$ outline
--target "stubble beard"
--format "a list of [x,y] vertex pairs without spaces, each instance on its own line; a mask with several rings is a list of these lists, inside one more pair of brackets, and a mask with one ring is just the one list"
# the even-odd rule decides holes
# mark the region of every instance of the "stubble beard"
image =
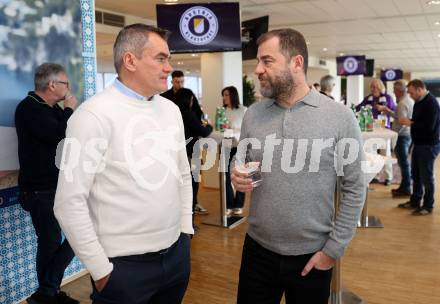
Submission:
[[289,99],[291,96],[295,87],[295,82],[289,70],[285,69],[278,75],[272,78],[266,77],[262,79],[260,77],[260,81],[263,80],[267,82],[265,86],[261,85],[260,90],[262,96],[278,101],[283,101]]

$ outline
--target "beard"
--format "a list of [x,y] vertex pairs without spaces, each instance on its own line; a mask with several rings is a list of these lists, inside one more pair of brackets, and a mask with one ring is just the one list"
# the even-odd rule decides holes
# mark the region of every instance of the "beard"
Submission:
[[[285,69],[278,74],[272,77],[268,76],[259,76],[260,84],[260,92],[264,97],[276,100],[281,100],[288,99],[292,95],[292,91],[295,86],[294,80],[289,70],[290,69]],[[263,85],[260,81],[264,81],[267,82]]]

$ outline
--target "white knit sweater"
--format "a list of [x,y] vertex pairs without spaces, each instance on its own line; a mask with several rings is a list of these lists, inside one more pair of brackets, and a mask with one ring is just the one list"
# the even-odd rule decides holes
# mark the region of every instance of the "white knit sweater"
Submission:
[[61,227],[75,252],[96,281],[112,271],[113,267],[108,258],[153,252],[170,247],[178,238],[181,232],[193,234],[192,221],[192,198],[191,177],[184,142],[184,129],[179,109],[170,101],[158,95],[150,101],[141,101],[127,97],[112,86],[82,104],[75,112],[69,120],[63,152],[62,166],[59,178],[54,210]]

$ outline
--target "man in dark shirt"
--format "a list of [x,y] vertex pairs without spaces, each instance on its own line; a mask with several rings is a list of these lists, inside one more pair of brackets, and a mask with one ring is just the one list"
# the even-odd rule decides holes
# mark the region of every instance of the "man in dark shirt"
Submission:
[[[426,90],[425,84],[420,80],[416,79],[409,82],[407,86],[408,93],[415,102],[411,121],[407,118],[401,123],[411,126],[411,138],[414,144],[412,155],[412,163],[413,193],[410,198],[410,201],[398,205],[398,207],[408,209],[414,209],[413,215],[428,215],[432,213],[434,202],[434,195],[435,191],[434,182],[434,166],[435,160],[440,150],[440,107],[438,102],[434,96]],[[421,203],[423,196],[423,205]]]
[[[31,92],[18,104],[15,114],[15,122],[18,139],[18,153],[20,168],[18,181],[20,192],[20,202],[23,208],[30,213],[37,237],[37,248],[36,267],[39,286],[36,292],[27,300],[29,304],[79,303],[60,290],[60,285],[66,268],[75,255],[66,239],[61,243],[62,237],[61,230],[53,212],[54,200],[59,171],[55,164],[55,160],[57,145],[65,136],[67,122],[77,104],[77,99],[69,92],[69,81],[64,68],[60,65],[52,63],[45,63],[36,68],[34,80],[35,84],[35,91]],[[64,100],[64,111],[57,103]]]
[[[178,100],[176,100],[176,94],[179,89],[184,88],[184,74],[181,70],[176,70],[171,73],[172,79],[172,88],[168,90],[160,95],[172,101],[176,104],[178,105]],[[195,113],[197,118],[201,119],[203,115],[203,111],[201,109],[198,101],[194,93],[193,94],[193,104],[191,110]]]
[[[184,74],[181,70],[176,70],[171,73],[172,79],[172,88],[168,90],[160,95],[172,101],[180,108],[182,107],[179,105],[180,101],[177,93],[180,89],[184,88]],[[197,119],[201,120],[204,114],[200,107],[199,103],[195,95],[192,91],[188,89],[192,95],[192,101],[191,112],[194,113]],[[194,212],[198,214],[208,214],[208,211],[202,205],[197,202],[197,197],[193,198],[196,202]]]

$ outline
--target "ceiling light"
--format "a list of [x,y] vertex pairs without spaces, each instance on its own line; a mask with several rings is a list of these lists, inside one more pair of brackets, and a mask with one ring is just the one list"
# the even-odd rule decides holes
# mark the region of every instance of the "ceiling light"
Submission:
[[437,25],[440,25],[440,21],[437,21],[433,24]]
[[430,5],[439,5],[440,4],[440,0],[430,0],[432,1],[428,1],[427,4]]
[[323,49],[324,52],[328,51],[328,50],[325,46]]
[[164,0],[164,2],[169,3],[175,3],[179,1],[177,0]]
[[187,74],[190,74],[190,71],[188,70],[184,72]]
[[178,65],[182,65],[184,63],[182,62],[177,62]]
[[342,51],[340,54],[339,52],[339,56],[344,56],[344,53]]
[[191,54],[192,57],[197,57],[199,55],[195,54]]
[[309,45],[312,43],[310,41],[306,41],[306,44]]

